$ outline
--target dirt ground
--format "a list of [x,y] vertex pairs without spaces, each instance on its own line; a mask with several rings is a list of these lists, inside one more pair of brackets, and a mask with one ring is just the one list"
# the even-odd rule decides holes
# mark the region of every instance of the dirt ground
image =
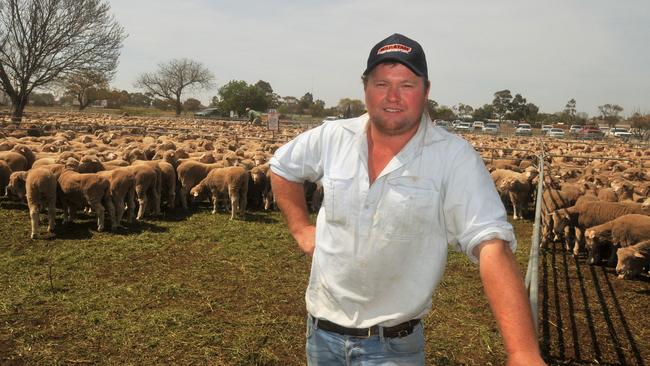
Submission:
[[562,249],[562,245],[556,243],[540,253],[540,289],[539,310],[541,347],[549,364],[566,365],[650,365],[650,329],[648,325],[650,305],[650,279],[646,276],[633,280],[618,279],[613,268],[587,265],[584,257],[575,258]]

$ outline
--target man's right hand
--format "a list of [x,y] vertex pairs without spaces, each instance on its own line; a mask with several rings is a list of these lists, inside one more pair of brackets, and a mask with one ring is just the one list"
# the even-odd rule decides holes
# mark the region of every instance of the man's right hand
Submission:
[[315,231],[316,229],[314,225],[309,225],[304,227],[296,232],[292,234],[294,238],[297,242],[300,248],[303,252],[309,256],[313,256],[315,248]]

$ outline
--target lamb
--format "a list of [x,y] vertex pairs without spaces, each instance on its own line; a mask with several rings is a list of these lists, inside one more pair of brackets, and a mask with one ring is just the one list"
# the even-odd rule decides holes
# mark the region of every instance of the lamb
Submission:
[[36,240],[39,230],[39,210],[43,207],[47,207],[48,211],[48,232],[53,233],[55,226],[55,222],[57,187],[57,178],[48,168],[34,168],[27,172],[23,171],[12,173],[10,185],[6,188],[21,199],[26,198],[30,214],[31,228],[31,238]]
[[247,206],[253,209],[262,209],[264,206],[264,193],[267,189],[266,173],[261,167],[255,167],[249,171],[250,177],[248,191]]
[[[570,188],[558,190],[554,189],[548,189],[543,192],[542,199],[542,225],[541,246],[545,246],[552,232],[553,222],[551,213],[555,210],[572,206],[580,196],[580,191],[571,187]],[[554,240],[559,240],[557,236]]]
[[564,209],[555,210],[553,213],[554,234],[565,233],[565,239],[568,242],[571,232],[574,232],[575,243],[573,249],[573,254],[577,256],[584,247],[584,241],[583,234],[586,228],[588,228],[599,225],[623,215],[630,214],[644,214],[641,209],[632,208],[620,203],[595,201],[591,202],[577,202],[574,206]]
[[27,161],[27,165],[25,170],[29,170],[32,166],[36,158],[34,154],[30,148],[25,145],[21,144],[17,144],[13,146],[12,151],[20,154],[25,157],[26,161]]
[[639,241],[650,237],[650,216],[635,214],[624,215],[600,225],[588,228],[585,233],[586,245],[588,253],[588,263],[593,264],[598,264],[609,254],[608,265],[615,265],[616,248],[629,246]]
[[617,253],[618,261],[616,267],[616,271],[620,279],[631,279],[638,275],[642,272],[650,270],[650,240],[644,240],[632,246],[624,248],[618,248]]
[[210,191],[213,205],[212,213],[216,214],[219,195],[227,192],[231,203],[231,215],[230,220],[234,219],[236,215],[241,218],[244,218],[247,202],[247,195],[249,175],[248,171],[241,167],[226,167],[212,170],[208,174],[199,184],[192,188],[190,193],[194,197],[200,196],[203,192]]
[[58,182],[60,190],[59,195],[63,210],[63,223],[72,222],[77,208],[85,202],[94,209],[97,216],[97,231],[103,231],[105,219],[104,217],[105,209],[102,202],[106,203],[111,218],[114,217],[114,208],[112,202],[107,199],[108,190],[110,186],[110,182],[106,178],[99,176],[95,173],[82,174],[70,169],[70,165],[66,162],[66,166],[58,178]]

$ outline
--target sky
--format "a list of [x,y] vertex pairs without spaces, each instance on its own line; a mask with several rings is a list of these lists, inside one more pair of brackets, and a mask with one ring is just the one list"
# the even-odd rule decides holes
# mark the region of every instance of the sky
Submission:
[[540,112],[551,113],[563,110],[567,102],[574,97],[578,111],[598,116],[598,106],[608,103],[622,105],[624,117],[636,112],[650,114],[650,0],[586,0],[506,1],[462,0],[458,1],[406,0],[253,1],[161,0],[108,0],[112,13],[128,34],[123,46],[119,65],[111,86],[135,92],[134,82],[141,73],[156,71],[158,64],[184,57],[200,62],[215,75],[216,88],[206,91],[189,91],[182,98],[195,97],[207,104],[220,87],[232,80],[243,80],[252,85],[260,79],[269,82],[277,95],[299,97],[308,92],[331,108],[342,98],[364,99],[361,78],[371,46],[393,33],[401,33],[419,42],[425,50],[431,83],[430,99],[451,107],[460,103],[478,107],[492,102],[494,92],[508,89],[540,107]]

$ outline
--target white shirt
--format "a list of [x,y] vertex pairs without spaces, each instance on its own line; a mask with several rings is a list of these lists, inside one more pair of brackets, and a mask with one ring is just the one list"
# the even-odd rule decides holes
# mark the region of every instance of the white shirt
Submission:
[[328,320],[345,327],[364,328],[374,325],[390,326],[423,316],[430,310],[432,294],[442,277],[446,263],[448,243],[455,244],[476,263],[472,250],[482,241],[497,238],[508,241],[513,252],[517,246],[512,227],[507,221],[505,210],[481,158],[465,140],[434,126],[428,117],[423,116],[417,132],[398,154],[391,160],[370,186],[368,174],[368,151],[366,130],[368,114],[357,118],[328,122],[302,134],[277,150],[270,163],[273,173],[293,182],[321,181],[324,189],[324,199],[316,222],[316,244],[306,296],[307,311],[315,317]]

